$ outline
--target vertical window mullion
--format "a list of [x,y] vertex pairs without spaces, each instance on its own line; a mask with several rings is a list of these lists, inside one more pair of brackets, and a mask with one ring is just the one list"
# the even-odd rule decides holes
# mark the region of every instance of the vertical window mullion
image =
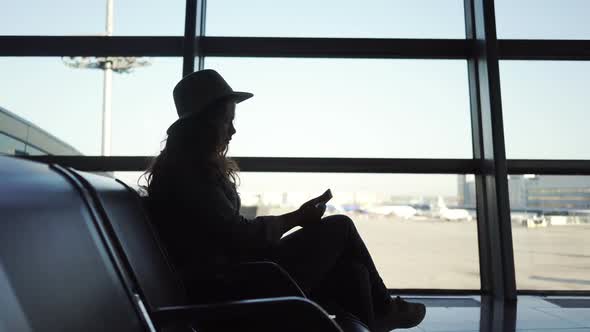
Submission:
[[465,0],[466,38],[472,41],[473,51],[472,56],[468,61],[472,122],[474,158],[480,160],[481,171],[476,177],[476,188],[478,223],[478,234],[482,288],[482,293],[492,295],[496,298],[511,301],[516,299],[513,245],[512,239],[508,187],[500,88],[497,41],[495,29],[494,6],[493,0]]
[[194,71],[194,66],[195,62],[194,58],[195,50],[195,38],[197,15],[197,4],[198,0],[186,0],[185,21],[184,43],[183,48],[183,63],[182,76],[185,76]]
[[202,45],[201,41],[205,38],[206,17],[207,5],[206,0],[197,0],[196,21],[196,29],[195,33],[196,37],[195,42],[195,53],[192,55],[197,57],[197,70],[201,70],[204,69],[204,59],[205,59],[201,45]]

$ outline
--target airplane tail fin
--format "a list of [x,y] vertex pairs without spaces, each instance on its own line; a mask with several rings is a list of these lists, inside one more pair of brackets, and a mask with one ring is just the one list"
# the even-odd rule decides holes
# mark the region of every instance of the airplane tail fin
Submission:
[[443,196],[438,196],[437,205],[437,206],[439,209],[443,209],[447,208],[446,203],[445,203],[443,198],[441,197]]

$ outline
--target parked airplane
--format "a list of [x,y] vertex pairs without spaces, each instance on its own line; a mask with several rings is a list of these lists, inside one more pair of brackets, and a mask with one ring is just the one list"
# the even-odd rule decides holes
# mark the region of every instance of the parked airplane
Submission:
[[402,218],[407,219],[414,217],[418,211],[414,207],[407,205],[384,205],[380,206],[377,206],[366,209],[369,213],[386,216],[394,215]]
[[445,203],[443,198],[439,196],[437,202],[436,209],[439,210],[435,213],[442,219],[448,221],[465,220],[469,221],[472,219],[471,215],[468,210],[464,209],[452,208],[448,208]]

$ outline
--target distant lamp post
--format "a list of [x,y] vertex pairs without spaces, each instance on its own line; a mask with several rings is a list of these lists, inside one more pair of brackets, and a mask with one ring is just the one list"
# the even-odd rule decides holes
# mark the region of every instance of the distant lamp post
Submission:
[[[103,99],[102,129],[101,148],[101,155],[108,156],[111,154],[111,130],[112,96],[112,73],[131,73],[134,68],[144,67],[150,65],[150,62],[146,59],[134,57],[62,57],[62,60],[66,66],[81,69],[99,69],[104,70]],[[112,36],[113,28],[113,0],[107,0],[106,32],[105,36]]]

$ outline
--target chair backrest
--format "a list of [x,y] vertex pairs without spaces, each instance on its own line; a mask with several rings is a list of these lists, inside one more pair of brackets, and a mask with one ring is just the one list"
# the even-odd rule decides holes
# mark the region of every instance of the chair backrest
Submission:
[[28,322],[22,307],[11,286],[7,276],[1,264],[0,267],[0,308],[3,308],[0,311],[0,331],[15,331],[30,332],[33,331]]
[[75,172],[93,193],[103,209],[105,226],[110,229],[112,239],[119,248],[119,253],[125,260],[135,279],[148,306],[153,309],[160,307],[183,304],[187,304],[186,292],[168,260],[165,252],[149,220],[139,195],[132,189],[115,179],[84,172]]
[[146,331],[146,326],[142,321],[123,278],[108,251],[103,238],[97,228],[95,215],[79,191],[58,169],[42,164],[0,155],[0,290],[1,318],[0,329],[6,328],[10,331]]

